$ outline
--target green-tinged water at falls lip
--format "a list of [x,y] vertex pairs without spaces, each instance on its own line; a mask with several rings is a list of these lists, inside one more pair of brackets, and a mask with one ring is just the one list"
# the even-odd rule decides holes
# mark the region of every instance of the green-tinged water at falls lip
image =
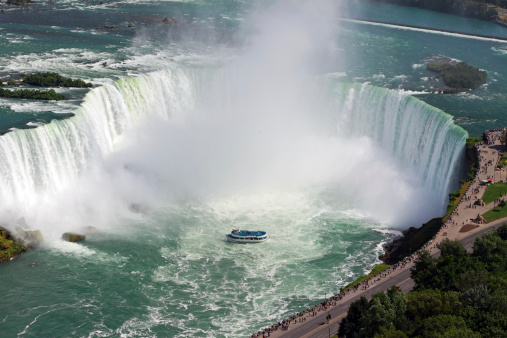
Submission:
[[[441,214],[450,185],[455,184],[465,137],[502,125],[505,118],[501,111],[505,97],[505,44],[388,27],[335,21],[329,26],[311,16],[323,12],[317,7],[287,7],[268,1],[252,6],[239,1],[125,1],[40,3],[24,9],[0,5],[6,11],[0,19],[0,75],[25,72],[52,71],[93,82],[96,87],[89,92],[56,88],[70,99],[57,103],[0,99],[0,124],[5,131],[39,125],[36,129],[14,130],[0,137],[0,220],[2,225],[26,224],[43,232],[45,245],[0,266],[2,301],[0,308],[0,332],[7,337],[243,337],[316,303],[365,272],[377,262],[384,242],[398,230]],[[419,93],[433,75],[425,70],[426,57],[435,54],[463,60],[488,71],[488,84],[470,93],[449,96]],[[465,23],[469,32],[488,34],[489,24],[434,13],[365,2],[358,7],[339,9],[339,14],[368,19],[371,12],[387,7],[383,20],[403,23],[407,15],[433,19],[434,27],[456,30]],[[267,231],[271,239],[259,245],[236,245],[225,241],[225,235],[235,228]],[[92,225],[100,230],[80,243],[62,242],[61,233]],[[53,120],[55,114],[75,114],[71,119]],[[415,91],[415,98],[395,88]]]

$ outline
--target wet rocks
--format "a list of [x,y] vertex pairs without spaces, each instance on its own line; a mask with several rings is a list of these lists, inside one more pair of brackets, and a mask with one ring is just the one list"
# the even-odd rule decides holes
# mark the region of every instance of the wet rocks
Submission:
[[0,263],[5,262],[11,260],[14,256],[26,251],[25,247],[16,241],[9,231],[2,227],[0,227]]
[[70,232],[67,232],[62,235],[62,239],[69,242],[76,242],[80,241],[85,240],[86,236],[84,235],[79,234]]

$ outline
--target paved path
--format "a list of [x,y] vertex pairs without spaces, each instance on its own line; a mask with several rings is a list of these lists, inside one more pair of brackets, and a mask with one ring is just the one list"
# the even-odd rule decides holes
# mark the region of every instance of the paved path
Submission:
[[[475,238],[490,230],[495,229],[507,219],[501,219],[497,221],[481,225],[474,223],[473,219],[494,207],[494,202],[484,206],[469,207],[472,202],[483,197],[486,186],[480,184],[482,180],[491,178],[495,181],[507,181],[507,172],[494,170],[499,159],[499,154],[507,150],[504,145],[500,145],[499,134],[492,133],[491,138],[496,141],[490,145],[482,145],[478,148],[480,159],[480,171],[469,187],[465,195],[469,199],[463,198],[456,208],[453,214],[435,237],[426,247],[433,256],[437,257],[440,253],[436,245],[446,238],[460,240],[468,251],[471,251]],[[307,311],[301,318],[307,319],[303,322],[292,321],[287,330],[279,329],[269,335],[274,338],[281,337],[328,337],[337,333],[340,321],[347,315],[347,311],[351,303],[364,296],[369,300],[373,294],[385,291],[393,285],[397,285],[405,293],[411,290],[415,284],[410,275],[410,269],[413,265],[413,259],[388,274],[370,282],[368,288],[347,292],[343,298],[326,309],[319,310],[314,317]],[[467,224],[473,224],[477,226],[466,232],[459,232]],[[331,314],[331,320],[327,323],[326,316]]]

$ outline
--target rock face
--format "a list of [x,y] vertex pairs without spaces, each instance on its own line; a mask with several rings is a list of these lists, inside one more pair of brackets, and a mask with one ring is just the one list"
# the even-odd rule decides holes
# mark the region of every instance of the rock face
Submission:
[[8,261],[16,255],[26,251],[26,248],[22,245],[14,240],[9,231],[1,227],[0,228],[0,263]]
[[84,235],[74,233],[70,232],[67,232],[62,235],[62,239],[69,242],[76,242],[80,241],[85,240],[86,236]]
[[87,226],[83,228],[82,231],[85,235],[91,235],[96,234],[100,231],[98,229],[92,226]]
[[17,231],[16,240],[21,243],[21,244],[27,248],[33,249],[37,247],[43,243],[44,239],[40,231],[38,230],[32,230],[34,231],[29,230],[27,231],[18,229]]

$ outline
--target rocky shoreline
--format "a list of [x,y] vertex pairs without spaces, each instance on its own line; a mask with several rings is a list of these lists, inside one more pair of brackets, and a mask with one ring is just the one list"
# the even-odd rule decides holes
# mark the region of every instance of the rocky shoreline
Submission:
[[11,233],[4,228],[0,226],[0,263],[6,262],[11,260],[17,255],[27,250],[27,248],[25,247],[14,238]]
[[[23,230],[22,224],[26,229],[26,225],[23,218],[14,227],[14,231],[9,230],[4,227],[0,227],[0,264],[11,260],[20,254],[31,249],[35,249],[41,245],[44,241],[42,234],[39,230]],[[92,235],[97,233],[98,231],[94,226],[88,226],[82,229],[84,234],[80,234],[72,232],[67,232],[62,235],[62,240],[69,242],[77,242],[85,240],[87,235]]]
[[0,227],[0,263],[6,262],[11,260],[18,255],[30,249],[34,249],[40,245],[44,242],[44,238],[39,230],[29,231],[25,231],[20,228],[19,227],[15,233],[10,231],[3,227]]

